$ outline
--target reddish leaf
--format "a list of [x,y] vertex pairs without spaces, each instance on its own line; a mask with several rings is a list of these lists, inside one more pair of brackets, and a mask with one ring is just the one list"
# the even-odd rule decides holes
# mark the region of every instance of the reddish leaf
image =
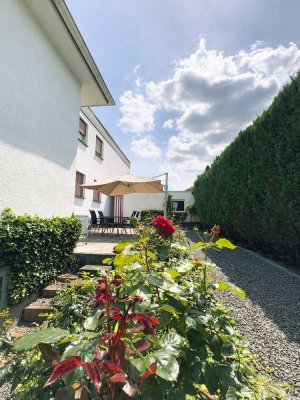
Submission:
[[142,352],[146,350],[151,346],[149,342],[145,339],[140,339],[142,340],[137,341],[134,345],[136,349],[138,352]]
[[127,381],[126,376],[123,372],[121,373],[117,373],[113,375],[109,378],[110,381],[116,383],[126,383]]
[[104,367],[102,368],[104,368],[111,372],[116,373],[122,373],[122,370],[115,364],[111,362],[107,362],[107,361],[100,364]]
[[83,364],[80,356],[74,356],[69,358],[58,363],[54,366],[52,374],[47,381],[44,386],[45,386],[49,385],[53,383],[58,379],[75,369],[79,367]]
[[109,352],[107,351],[101,350],[97,350],[94,357],[93,361],[103,361],[101,360],[105,359],[109,357]]
[[112,307],[110,308],[111,312],[119,314],[121,313],[121,310],[117,308]]
[[123,341],[121,340],[120,340],[115,349],[114,361],[118,363],[116,364],[120,364],[123,365],[125,361],[125,346]]
[[157,369],[157,362],[155,362],[150,365],[150,366],[144,373],[140,378],[138,382],[138,386],[142,385],[143,382],[150,376],[155,374]]
[[[149,342],[145,339],[141,339],[134,343],[134,348],[135,346],[136,351],[141,352],[145,351],[146,350],[151,346]],[[126,353],[130,355],[135,354],[135,351],[130,348],[127,348],[126,351]]]
[[90,363],[85,363],[84,366],[87,372],[89,378],[91,382],[94,386],[96,388],[97,392],[99,392],[101,387],[101,374],[96,362],[88,362]]

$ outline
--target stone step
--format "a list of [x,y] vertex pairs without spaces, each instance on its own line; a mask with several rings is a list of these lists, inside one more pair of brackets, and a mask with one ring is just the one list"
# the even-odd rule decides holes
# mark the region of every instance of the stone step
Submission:
[[64,286],[60,286],[53,284],[51,285],[49,285],[43,289],[42,296],[45,298],[51,298],[55,297],[56,294],[61,291],[65,289],[65,287]]
[[115,256],[115,253],[111,252],[99,253],[93,253],[92,251],[88,251],[86,252],[80,253],[76,253],[76,255],[78,262],[80,266],[91,265],[101,265],[103,260],[107,258],[111,258]]
[[82,272],[87,272],[91,274],[91,275],[95,275],[97,272],[102,271],[107,271],[111,270],[111,266],[105,265],[85,265],[79,269],[81,273]]
[[57,277],[56,279],[61,282],[69,282],[73,280],[78,279],[78,276],[73,274],[65,273],[67,274],[63,274]]
[[38,298],[38,299],[26,307],[23,312],[23,320],[27,322],[36,322],[40,323],[43,322],[44,318],[40,314],[48,313],[48,314],[53,312],[52,299],[50,298]]

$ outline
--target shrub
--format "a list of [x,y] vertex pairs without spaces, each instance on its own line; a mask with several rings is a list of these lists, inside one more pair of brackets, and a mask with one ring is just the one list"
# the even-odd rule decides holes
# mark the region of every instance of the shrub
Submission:
[[140,220],[142,221],[149,222],[151,223],[154,218],[159,215],[164,215],[164,211],[162,210],[143,210],[141,211]]
[[285,393],[266,376],[258,372],[235,326],[235,322],[218,302],[214,294],[216,290],[230,290],[242,298],[246,297],[243,290],[228,282],[215,281],[210,271],[215,267],[208,259],[208,250],[235,249],[234,244],[220,237],[217,225],[199,241],[192,247],[203,252],[203,258],[192,258],[189,244],[178,229],[165,240],[154,227],[137,224],[138,241],[121,241],[115,248],[116,256],[103,262],[114,265],[114,270],[99,272],[98,280],[85,278],[72,283],[64,294],[55,299],[56,312],[48,326],[14,341],[12,359],[0,371],[0,384],[11,381],[17,400],[53,400],[95,399],[180,400],[227,400],[231,399],[280,400],[285,398]]
[[58,217],[50,219],[29,216],[29,215],[18,216],[14,215],[11,211],[6,209],[1,213],[0,226],[0,267],[10,267],[9,280],[9,298],[10,304],[16,304],[20,302],[29,295],[38,291],[62,272],[70,268],[75,262],[75,258],[73,252],[76,242],[78,241],[81,228],[80,222],[74,217]]
[[236,138],[214,162],[211,167],[196,180],[193,191],[197,211],[203,221],[211,226],[216,222],[229,234],[237,240],[268,252],[288,261],[294,262],[300,259],[300,237],[299,198],[300,176],[299,172],[300,124],[300,72],[277,96],[270,107]]

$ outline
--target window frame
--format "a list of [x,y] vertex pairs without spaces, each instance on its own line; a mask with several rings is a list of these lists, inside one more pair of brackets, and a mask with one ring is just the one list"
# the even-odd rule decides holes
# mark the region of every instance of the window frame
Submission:
[[[98,135],[97,135],[96,134],[95,150],[95,154],[102,159],[103,159],[104,142]],[[98,140],[101,144],[101,150],[100,148],[101,153],[100,154],[97,150],[97,142]]]
[[[93,202],[100,203],[102,202],[101,193],[100,191],[99,193],[99,189],[95,189],[97,190],[93,190]],[[96,180],[93,181],[96,182]]]
[[[82,142],[83,144],[87,145],[88,137],[88,125],[84,119],[80,117],[79,120],[78,138],[78,140]],[[81,129],[81,123],[83,123],[85,127],[85,132],[82,132]]]
[[[84,197],[84,188],[83,188],[78,185],[84,184],[85,178],[85,174],[81,173],[80,171],[76,171],[75,186],[75,198],[78,198],[83,199]],[[77,180],[77,176],[80,175],[82,176],[82,182],[78,183]],[[78,190],[80,190],[80,195],[78,195]]]
[[[172,212],[177,213],[183,213],[185,210],[185,200],[181,199],[175,200],[177,199],[172,199]],[[173,205],[173,203],[183,203],[183,210],[174,210]]]

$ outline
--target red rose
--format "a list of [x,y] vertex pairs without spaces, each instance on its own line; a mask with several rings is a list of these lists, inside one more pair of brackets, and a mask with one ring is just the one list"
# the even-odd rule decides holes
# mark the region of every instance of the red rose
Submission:
[[176,228],[172,225],[171,221],[170,221],[163,216],[159,215],[153,221],[153,225],[156,229],[158,234],[166,239],[173,235],[173,234],[176,230]]

